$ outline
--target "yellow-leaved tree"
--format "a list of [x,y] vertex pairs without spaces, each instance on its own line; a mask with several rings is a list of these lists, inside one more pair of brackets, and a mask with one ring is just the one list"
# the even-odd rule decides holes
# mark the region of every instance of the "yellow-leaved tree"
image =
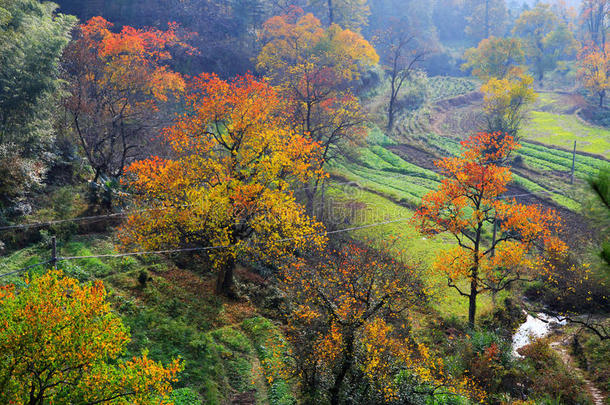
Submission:
[[523,63],[525,60],[525,55],[521,43],[518,39],[510,38],[498,38],[492,37],[483,39],[476,48],[467,49],[464,54],[466,61],[462,66],[462,70],[467,70],[472,69],[472,74],[482,80],[488,80],[492,78],[501,79],[507,76],[511,70]]
[[419,394],[422,399],[439,394],[450,394],[481,399],[483,394],[466,378],[453,378],[447,372],[442,360],[433,354],[428,347],[416,341],[406,324],[409,310],[427,298],[415,270],[395,261],[389,254],[349,244],[341,250],[314,263],[298,262],[285,268],[280,279],[280,287],[289,299],[286,333],[295,367],[288,375],[299,375],[304,395],[303,402],[309,404],[329,403],[333,405],[346,402],[346,397],[355,403],[408,403]]
[[579,69],[578,74],[580,79],[587,90],[598,97],[599,101],[599,107],[603,107],[607,90],[610,89],[610,45],[606,45],[604,49],[600,49],[594,46],[587,46],[579,53],[578,58]]
[[514,68],[507,77],[499,78],[492,78],[480,88],[484,96],[484,113],[486,121],[486,131],[491,133],[495,132],[499,132],[508,134],[518,140],[518,132],[522,123],[527,116],[527,107],[535,100],[537,96],[533,88],[533,78],[530,76],[521,72],[519,68]]
[[201,248],[214,247],[205,249],[218,273],[217,292],[231,294],[233,270],[237,260],[252,257],[269,261],[295,250],[324,244],[323,227],[309,218],[290,190],[292,184],[305,182],[319,174],[319,146],[293,130],[277,113],[285,106],[274,89],[265,82],[246,75],[228,83],[214,75],[203,74],[195,80],[187,100],[188,111],[165,134],[175,156],[170,159],[152,158],[134,163],[128,168],[129,182],[139,204],[144,210],[129,217],[122,229],[121,238],[124,245],[134,245],[144,249]]
[[0,403],[38,405],[50,403],[65,404],[71,403],[86,404],[167,404],[177,374],[182,368],[180,361],[175,359],[167,368],[143,355],[128,361],[116,359],[125,352],[129,339],[129,333],[119,317],[113,313],[106,299],[107,293],[101,281],[83,286],[75,279],[64,276],[61,271],[50,271],[44,275],[26,280],[26,288],[16,289],[14,285],[0,287]]
[[[322,169],[326,163],[338,155],[346,142],[358,143],[365,139],[364,114],[358,100],[349,89],[351,83],[359,78],[361,70],[378,62],[379,58],[373,47],[359,34],[334,24],[325,29],[319,20],[311,14],[304,14],[302,10],[295,8],[288,14],[271,18],[265,23],[261,38],[264,44],[257,60],[257,68],[270,78],[273,84],[277,86],[287,102],[285,109],[291,118],[294,127],[302,136],[319,145],[317,165],[317,169]],[[308,199],[308,213],[313,214],[313,201],[324,176],[317,175],[313,179],[313,184],[306,192]]]

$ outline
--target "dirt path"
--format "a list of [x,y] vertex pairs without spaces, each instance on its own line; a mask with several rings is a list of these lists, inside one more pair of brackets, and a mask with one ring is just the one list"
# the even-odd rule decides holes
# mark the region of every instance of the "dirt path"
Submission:
[[605,398],[599,389],[588,379],[586,377],[583,371],[577,366],[576,362],[570,354],[567,348],[569,344],[569,337],[567,336],[555,342],[551,343],[551,347],[560,357],[569,370],[580,376],[583,380],[586,388],[592,399],[595,405],[605,405]]

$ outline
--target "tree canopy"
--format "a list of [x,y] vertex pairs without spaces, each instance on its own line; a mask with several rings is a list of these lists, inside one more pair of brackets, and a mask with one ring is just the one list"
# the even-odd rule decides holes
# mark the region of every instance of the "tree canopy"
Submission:
[[124,354],[129,339],[129,335],[119,316],[114,313],[106,299],[108,295],[101,280],[84,286],[75,279],[66,276],[60,271],[50,271],[42,276],[26,279],[26,287],[18,290],[14,285],[0,287],[0,384],[0,400],[4,403],[19,403],[31,405],[41,405],[45,403],[120,404],[146,404],[167,400],[178,372],[182,369],[180,361],[176,360],[166,368],[145,355],[126,361],[117,359]]

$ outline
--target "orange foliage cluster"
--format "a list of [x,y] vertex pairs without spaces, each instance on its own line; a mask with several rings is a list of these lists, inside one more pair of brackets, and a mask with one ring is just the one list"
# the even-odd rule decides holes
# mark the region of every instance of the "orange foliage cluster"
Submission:
[[185,83],[180,74],[170,70],[165,66],[159,65],[160,62],[171,59],[170,48],[177,46],[185,47],[189,53],[195,51],[183,43],[176,33],[177,26],[170,23],[168,31],[162,31],[155,29],[138,29],[128,26],[123,27],[122,32],[116,33],[110,31],[112,24],[101,17],[94,17],[85,24],[81,25],[82,40],[85,47],[105,64],[104,71],[98,76],[90,77],[91,80],[100,80],[102,85],[109,86],[129,92],[137,89],[146,92],[159,101],[166,101],[169,93],[184,90]]
[[148,358],[145,352],[141,358],[113,363],[124,352],[130,336],[118,316],[113,313],[106,299],[107,294],[102,282],[98,281],[91,285],[80,285],[76,279],[66,277],[59,271],[49,271],[43,276],[26,280],[27,287],[19,291],[15,290],[14,286],[0,287],[0,386],[0,403],[27,403],[32,396],[53,403],[68,403],[79,402],[94,403],[123,398],[133,404],[148,404],[152,399],[167,400],[172,390],[171,383],[176,381],[176,375],[183,368],[178,359],[166,368]]
[[182,93],[186,85],[183,76],[169,68],[166,63],[171,59],[170,50],[177,48],[186,49],[186,53],[195,51],[181,40],[175,24],[171,24],[166,32],[151,28],[139,30],[125,25],[119,34],[111,31],[112,24],[101,17],[94,17],[81,26],[78,35],[66,50],[64,57],[64,69],[71,84],[70,95],[65,101],[66,108],[72,113],[74,127],[86,156],[95,172],[95,182],[100,176],[118,178],[122,176],[124,166],[136,157],[149,151],[150,138],[162,124],[162,115],[166,113],[159,106]]
[[[445,177],[438,190],[425,195],[415,217],[419,229],[426,234],[431,235],[441,232],[449,232],[457,239],[457,246],[440,254],[435,264],[435,268],[448,276],[449,285],[471,299],[471,307],[476,304],[476,294],[486,291],[496,292],[508,287],[512,283],[526,278],[540,276],[549,270],[544,256],[530,255],[537,248],[541,248],[548,254],[554,256],[564,254],[568,247],[554,234],[560,229],[561,221],[553,210],[543,210],[540,206],[520,204],[513,200],[501,199],[511,179],[510,169],[504,165],[512,151],[519,147],[510,135],[498,133],[481,133],[462,142],[463,151],[460,157],[446,158],[436,163]],[[492,230],[495,221],[498,237],[490,242],[483,235]],[[456,283],[464,279],[470,281],[470,291],[466,291]],[[474,312],[469,319],[474,323]]]
[[[311,14],[305,14],[302,9],[294,8],[288,14],[271,18],[265,23],[261,38],[264,45],[257,59],[257,68],[267,75],[278,88],[287,102],[284,109],[292,119],[292,125],[304,136],[319,144],[319,167],[322,168],[324,164],[341,152],[339,147],[345,143],[359,143],[365,138],[364,115],[357,97],[349,90],[349,83],[359,77],[361,69],[375,64],[380,60],[373,47],[359,34],[334,24],[324,30],[321,22]],[[317,177],[311,190],[306,191],[311,204],[321,178]]]
[[293,249],[324,244],[321,225],[312,221],[296,201],[290,188],[293,183],[303,182],[317,173],[318,146],[292,130],[279,113],[284,103],[271,86],[248,75],[227,83],[214,75],[204,74],[194,80],[187,99],[188,111],[164,134],[176,157],[172,159],[152,158],[134,163],[128,169],[130,184],[141,205],[151,209],[129,217],[122,229],[122,240],[125,245],[134,244],[147,249],[174,247],[221,246],[225,248],[209,251],[214,263],[220,269],[232,266],[236,257],[250,255],[269,259],[281,256]]
[[579,66],[578,75],[581,81],[587,90],[593,94],[599,97],[599,106],[603,107],[606,92],[610,89],[610,45],[605,45],[605,48],[589,44],[582,49],[578,55],[578,62]]

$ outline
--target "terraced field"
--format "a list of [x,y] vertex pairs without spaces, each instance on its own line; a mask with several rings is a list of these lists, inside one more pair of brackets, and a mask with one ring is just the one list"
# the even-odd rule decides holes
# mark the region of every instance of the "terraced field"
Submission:
[[[480,117],[481,95],[473,91],[475,82],[451,78],[431,78],[431,88],[444,89],[449,82],[454,83],[449,92],[431,91],[430,103],[417,110],[403,112],[399,117],[394,133],[387,134],[376,126],[371,127],[368,146],[362,149],[359,156],[334,163],[331,171],[336,183],[354,182],[347,188],[341,186],[331,187],[330,195],[333,203],[349,207],[344,224],[373,224],[399,218],[410,218],[414,209],[425,194],[437,188],[440,180],[433,162],[443,157],[457,155],[460,151],[460,141],[470,134],[476,132]],[[558,210],[572,234],[565,236],[574,243],[579,243],[577,235],[586,240],[589,235],[586,223],[580,215],[582,188],[586,179],[608,163],[607,159],[610,148],[610,131],[590,125],[577,116],[579,100],[571,95],[555,93],[543,93],[537,102],[532,119],[522,132],[521,149],[515,153],[512,162],[513,182],[505,196],[523,202],[540,204]],[[419,264],[427,273],[438,250],[453,242],[445,236],[428,239],[420,237],[409,220],[388,224],[352,233],[355,237],[386,241],[395,238],[396,248],[406,255],[408,260]],[[425,273],[429,288],[437,295],[435,305],[440,309],[459,316],[465,313],[465,302],[446,287],[446,281],[433,274]],[[579,140],[575,165],[575,184],[571,184],[572,153],[568,148],[578,134]],[[488,296],[481,308],[492,308]]]

